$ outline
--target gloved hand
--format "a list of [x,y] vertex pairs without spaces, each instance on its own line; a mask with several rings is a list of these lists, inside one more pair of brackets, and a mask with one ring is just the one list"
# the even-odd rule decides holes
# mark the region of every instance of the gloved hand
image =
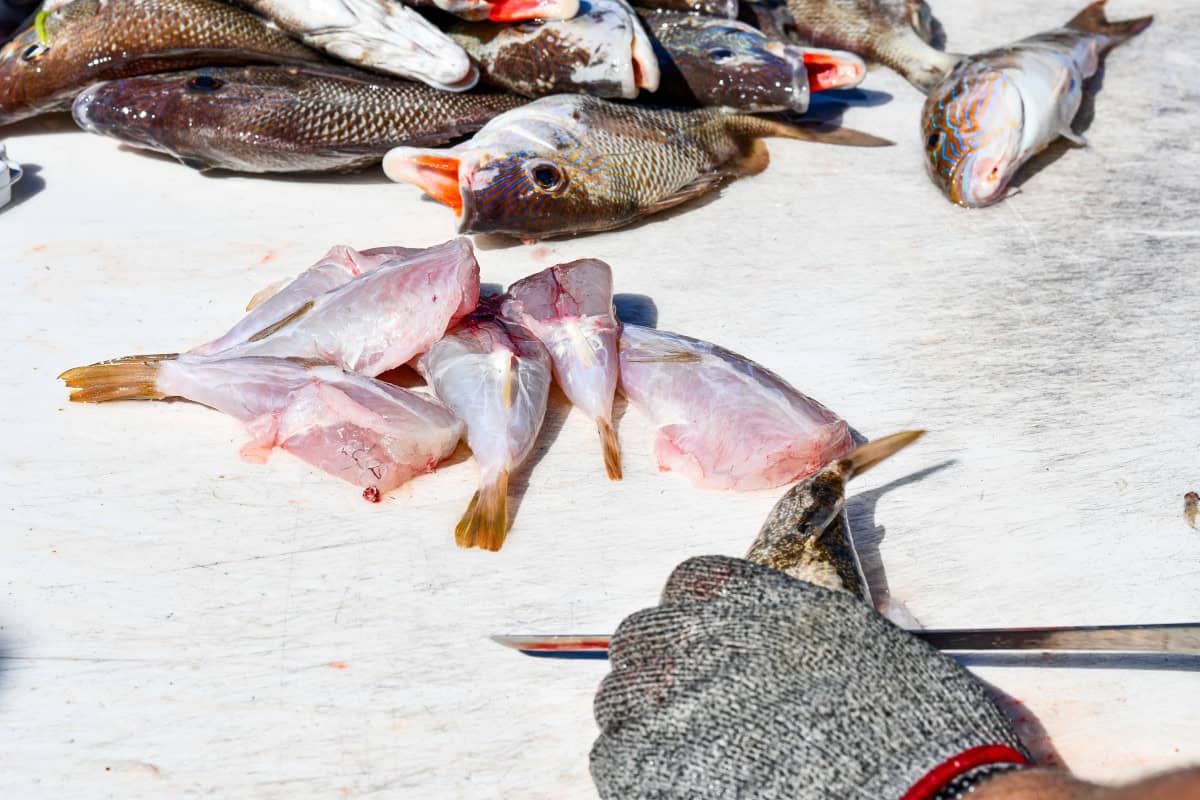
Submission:
[[714,556],[691,559],[678,567],[668,581],[659,606],[633,614],[620,625],[609,646],[611,669],[595,699],[595,715],[602,732],[591,753],[591,772],[602,798],[617,800],[648,798],[803,800],[817,799],[922,800],[954,796],[959,787],[1028,762],[1013,730],[975,679],[951,659],[897,627],[848,593],[827,590],[745,560]]

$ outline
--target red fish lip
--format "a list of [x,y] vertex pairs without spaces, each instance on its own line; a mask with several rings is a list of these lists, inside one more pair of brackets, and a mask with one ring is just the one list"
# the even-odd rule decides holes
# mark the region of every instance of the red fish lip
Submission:
[[456,216],[461,216],[463,208],[462,194],[459,181],[460,159],[450,155],[411,155],[390,161],[386,166],[386,172],[392,180],[407,182],[417,186],[432,198],[454,210]]
[[489,0],[490,7],[488,17],[492,22],[515,22],[538,18],[543,19],[570,19],[578,13],[579,4],[578,0]]
[[866,70],[865,63],[857,56],[850,53],[832,50],[812,49],[805,49],[803,59],[808,75],[810,91],[815,93],[832,89],[850,88],[858,85],[865,78]]

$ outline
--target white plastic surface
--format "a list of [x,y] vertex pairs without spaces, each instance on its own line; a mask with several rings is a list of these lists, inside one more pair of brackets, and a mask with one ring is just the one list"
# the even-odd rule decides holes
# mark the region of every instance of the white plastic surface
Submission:
[[[590,701],[605,664],[526,659],[486,640],[494,632],[610,632],[625,615],[652,602],[673,566],[693,553],[743,553],[777,495],[706,493],[652,469],[650,429],[632,410],[619,418],[627,480],[606,480],[594,430],[557,395],[533,465],[517,478],[514,528],[501,554],[456,550],[451,531],[476,485],[474,462],[458,462],[371,505],[355,489],[280,453],[262,467],[237,460],[245,435],[234,420],[186,403],[73,406],[55,376],[65,368],[119,355],[184,349],[226,330],[256,290],[306,267],[330,246],[427,245],[454,235],[451,212],[375,172],[355,177],[275,179],[208,176],[73,130],[61,119],[5,133],[28,173],[3,213],[3,379],[0,383],[0,732],[0,798],[594,798],[586,757],[595,733]],[[872,71],[863,88],[893,95],[887,104],[850,109],[845,123],[899,141],[891,150],[850,150],[771,140],[772,167],[711,197],[626,231],[531,246],[479,240],[485,282],[506,283],[557,261],[596,256],[613,264],[617,291],[652,298],[661,327],[717,342],[771,367],[873,437],[920,425],[931,434],[851,487],[849,511],[868,574],[927,627],[1160,622],[1200,620],[1200,534],[1183,521],[1183,493],[1200,487],[1200,273],[1198,269],[1200,7],[1184,2],[1113,0],[1113,19],[1155,11],[1156,25],[1110,57],[1085,149],[1070,149],[1026,180],[1020,194],[992,209],[969,213],[945,202],[923,173],[919,137],[920,95],[887,70]],[[977,660],[980,676],[1024,703],[1068,764],[1088,776],[1116,779],[1200,760],[1200,671],[1143,669],[1145,661]],[[935,2],[954,50],[980,49],[1065,22],[1081,1]]]

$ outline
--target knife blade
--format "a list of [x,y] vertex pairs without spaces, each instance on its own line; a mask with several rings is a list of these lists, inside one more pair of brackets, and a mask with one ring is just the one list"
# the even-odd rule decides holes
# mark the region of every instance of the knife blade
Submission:
[[[1165,624],[1012,628],[976,628],[909,631],[942,651],[954,652],[1009,651],[1065,651],[1121,653],[1157,653],[1200,656],[1200,623],[1169,623]],[[533,657],[591,659],[606,659],[610,637],[603,635],[497,635],[490,638],[495,642]]]

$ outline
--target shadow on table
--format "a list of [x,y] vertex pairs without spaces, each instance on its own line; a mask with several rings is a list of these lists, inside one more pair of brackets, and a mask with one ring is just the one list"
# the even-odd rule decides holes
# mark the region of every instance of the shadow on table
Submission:
[[[1010,191],[1018,191],[1024,183],[1054,163],[1069,151],[1081,147],[1065,138],[1060,137],[1031,159],[1022,167],[1010,183]],[[1082,136],[1090,127],[1094,119],[1095,110],[1094,106],[1095,96],[1103,86],[1105,69],[1102,65],[1093,76],[1084,85],[1080,108],[1071,125],[1072,130]]]
[[40,174],[42,167],[36,164],[22,164],[23,177],[11,187],[11,201],[0,209],[0,214],[11,210],[24,203],[45,189],[46,183]]
[[1141,652],[1136,653],[1080,652],[1012,651],[969,653],[954,656],[963,666],[976,667],[1022,667],[1119,670],[1168,671],[1200,672],[1200,656],[1186,654]]
[[789,113],[782,115],[786,121],[797,124],[819,123],[819,130],[828,127],[836,127],[847,109],[853,107],[875,107],[891,101],[894,97],[886,92],[859,88],[842,90],[830,90],[811,95],[809,109],[803,114]]

